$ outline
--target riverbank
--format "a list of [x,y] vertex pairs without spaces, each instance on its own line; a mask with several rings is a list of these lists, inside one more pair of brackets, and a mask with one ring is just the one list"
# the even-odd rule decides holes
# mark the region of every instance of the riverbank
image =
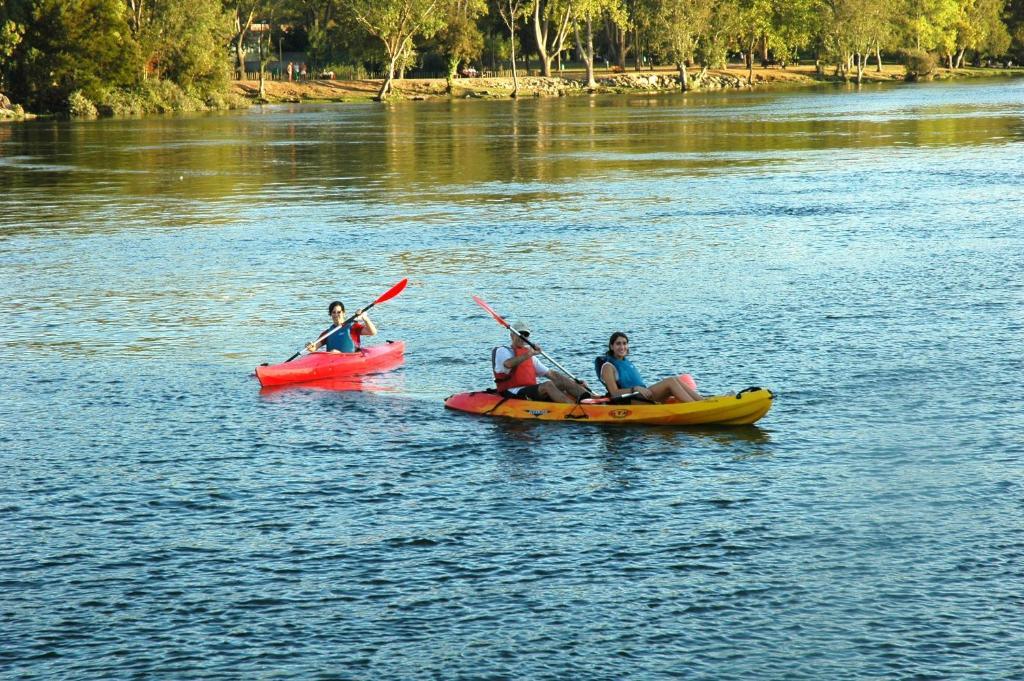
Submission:
[[[670,67],[649,70],[617,72],[600,68],[595,74],[597,87],[587,89],[583,71],[564,71],[561,77],[520,76],[519,81],[519,97],[565,96],[574,94],[647,93],[680,91],[678,72]],[[287,81],[264,81],[264,98],[259,97],[259,86],[257,81],[233,81],[220,108],[245,107],[246,103],[367,102],[375,99],[382,83],[378,78],[354,81],[331,80]],[[812,64],[786,67],[755,67],[748,78],[748,71],[741,67],[704,71],[692,68],[688,73],[688,90],[701,91],[802,87],[844,82],[828,72],[823,76],[818,74]],[[515,83],[511,77],[457,78],[449,95],[445,79],[404,79],[394,81],[392,99],[405,100],[510,98]],[[1023,68],[980,68],[969,67],[956,70],[937,69],[930,78],[937,80],[993,77],[1024,76]],[[878,70],[872,65],[863,74],[864,83],[905,81],[905,68],[894,63]],[[37,117],[0,94],[0,122],[29,120]],[[146,113],[137,106],[110,106],[108,115],[138,115]],[[203,103],[197,103],[180,110],[200,110]]]
[[[596,73],[597,87],[590,89],[585,86],[583,72],[565,72],[562,77],[520,76],[519,81],[519,95],[526,97],[560,96],[588,93],[666,92],[679,90],[678,72],[674,69],[661,68],[655,70],[615,72],[601,69]],[[843,81],[829,75],[819,76],[812,64],[786,67],[756,67],[752,74],[752,84],[748,84],[748,71],[744,68],[710,70],[702,74],[697,68],[688,72],[690,89],[694,91],[808,86]],[[265,101],[271,103],[294,102],[345,102],[372,101],[380,89],[381,79],[369,79],[356,81],[316,80],[298,82],[278,81],[265,81]],[[511,96],[514,84],[512,78],[480,78],[456,78],[451,95],[446,90],[447,84],[444,79],[404,79],[394,81],[392,98],[402,100],[424,100],[444,98],[506,98]],[[938,69],[933,76],[935,80],[1024,75],[1024,68],[1002,69],[969,67],[956,70]],[[906,79],[903,65],[884,65],[880,72],[872,65],[863,73],[863,83],[896,82]],[[232,92],[253,101],[258,99],[259,87],[256,81],[237,81],[232,84]]]

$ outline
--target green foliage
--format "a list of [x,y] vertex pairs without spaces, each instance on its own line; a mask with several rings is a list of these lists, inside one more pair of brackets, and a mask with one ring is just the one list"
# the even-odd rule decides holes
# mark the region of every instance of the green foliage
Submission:
[[15,49],[22,40],[24,33],[24,27],[10,19],[8,19],[0,23],[0,63],[13,55]]
[[486,12],[486,6],[483,0],[453,0],[449,5],[447,20],[436,36],[436,45],[448,64],[449,77],[454,74],[459,64],[464,61],[468,62],[479,58],[484,46],[483,36],[477,24],[477,18]]
[[956,23],[956,45],[958,49],[971,49],[983,54],[998,56],[1004,54],[1010,48],[1011,40],[1007,27],[1002,21],[1003,5],[1002,0],[966,0]]
[[165,0],[153,6],[149,22],[143,29],[142,42],[149,70],[159,78],[169,80],[202,99],[206,92],[224,89],[230,74],[228,56],[224,48],[234,34],[233,16],[214,3],[185,0]]
[[369,77],[367,70],[360,64],[355,65],[347,64],[330,64],[323,67],[321,71],[326,71],[333,72],[336,80],[361,80]]
[[67,109],[68,115],[74,118],[96,118],[99,114],[97,108],[91,100],[83,94],[82,90],[75,90],[69,95]]
[[485,56],[485,60],[492,60],[496,63],[504,62],[510,58],[511,50],[510,40],[508,36],[498,33],[489,33],[484,36],[483,53]]
[[247,104],[237,96],[216,91],[208,93],[203,97],[189,93],[172,81],[149,79],[138,88],[106,88],[100,93],[95,101],[99,114],[107,116],[136,116],[149,113],[161,113],[195,111],[210,109],[221,109],[238,108]]
[[105,84],[130,85],[137,83],[141,72],[139,55],[136,45],[130,38],[123,4],[118,0],[33,0],[26,6],[32,10],[26,17],[23,37],[6,64],[5,81],[9,82],[14,96],[37,110],[50,111],[65,110],[72,92],[79,90],[85,98],[92,99]]

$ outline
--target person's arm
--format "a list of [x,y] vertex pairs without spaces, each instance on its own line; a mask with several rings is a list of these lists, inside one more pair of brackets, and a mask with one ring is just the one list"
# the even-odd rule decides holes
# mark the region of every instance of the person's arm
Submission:
[[554,371],[549,369],[540,361],[540,359],[534,355],[533,360],[535,372],[538,377],[546,377],[550,378],[550,374]]
[[511,354],[511,356],[503,362],[503,365],[508,372],[512,372],[521,364],[529,359],[533,359],[539,350],[539,346],[538,349],[531,349],[525,353],[519,355]]
[[359,331],[359,335],[364,336],[374,336],[378,334],[378,329],[368,315],[359,311],[355,317],[362,323],[362,327]]
[[[318,341],[313,341],[307,344],[306,348],[308,352],[313,352],[322,346],[326,345],[326,338]],[[334,329],[336,327],[332,326],[326,329],[319,334],[318,335],[318,339],[322,337],[326,334]]]
[[638,389],[633,387],[620,387],[617,382],[617,371],[614,365],[610,362],[606,362],[601,369],[601,378],[607,389],[609,394],[613,397],[617,397],[638,391]]

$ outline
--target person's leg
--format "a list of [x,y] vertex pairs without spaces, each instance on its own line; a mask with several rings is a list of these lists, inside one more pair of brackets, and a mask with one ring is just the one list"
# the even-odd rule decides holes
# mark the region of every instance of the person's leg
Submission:
[[552,381],[546,381],[537,385],[540,396],[540,399],[547,401],[572,404],[576,402],[576,399],[570,397],[559,389]]
[[656,401],[662,402],[670,396],[674,396],[679,402],[689,402],[698,401],[702,398],[696,393],[681,383],[677,377],[668,377],[649,387]]
[[583,397],[591,396],[591,392],[575,381],[562,373],[552,371],[549,375],[549,379],[554,383],[558,390],[574,398],[572,401],[577,401]]

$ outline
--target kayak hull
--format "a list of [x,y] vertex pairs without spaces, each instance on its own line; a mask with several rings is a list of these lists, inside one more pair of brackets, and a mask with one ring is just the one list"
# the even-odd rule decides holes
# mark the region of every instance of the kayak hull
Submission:
[[450,409],[481,415],[544,421],[572,421],[588,423],[679,426],[688,425],[722,425],[733,426],[753,424],[765,415],[771,407],[774,398],[770,390],[755,387],[733,395],[712,396],[697,402],[681,403],[612,405],[608,404],[567,404],[503,398],[494,393],[472,392],[453,395],[445,400],[445,406]]
[[364,348],[355,353],[345,353],[313,352],[291,362],[256,367],[255,373],[260,383],[264,387],[350,376],[355,376],[390,369],[399,365],[403,362],[405,344],[401,341],[388,341],[386,344]]

